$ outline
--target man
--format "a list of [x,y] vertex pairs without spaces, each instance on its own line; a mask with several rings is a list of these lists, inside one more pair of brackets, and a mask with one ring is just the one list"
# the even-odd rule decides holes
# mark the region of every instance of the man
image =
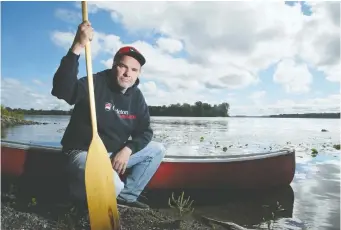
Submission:
[[[165,154],[165,149],[162,144],[151,141],[153,134],[150,124],[150,117],[148,107],[142,94],[138,87],[139,81],[138,77],[142,67],[146,61],[143,55],[133,47],[123,47],[117,51],[114,57],[112,68],[100,72],[93,75],[95,100],[99,135],[107,149],[112,162],[118,204],[147,209],[149,206],[137,200],[139,196],[159,166]],[[69,104],[74,106],[71,118],[61,141],[64,151],[69,158],[68,168],[71,176],[70,188],[72,196],[77,199],[86,200],[84,177],[84,170],[87,152],[92,138],[92,131],[87,76],[77,80],[80,53],[84,48],[86,43],[92,40],[93,32],[90,22],[83,22],[79,26],[72,45],[68,52],[62,59],[53,79],[52,95],[64,100]],[[126,176],[125,185],[120,179],[119,174],[124,174],[127,168],[131,168],[131,173]]]

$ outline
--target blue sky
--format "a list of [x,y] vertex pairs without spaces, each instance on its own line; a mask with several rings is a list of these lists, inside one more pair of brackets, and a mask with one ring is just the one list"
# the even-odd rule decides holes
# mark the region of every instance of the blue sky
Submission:
[[[331,40],[340,35],[328,34],[322,28],[334,29],[333,18],[328,18],[333,7],[321,4],[316,7],[322,8],[323,17],[316,17],[309,5],[305,5],[301,8],[296,4],[285,5],[271,4],[264,5],[264,12],[255,11],[246,3],[241,3],[236,7],[230,7],[226,2],[224,7],[211,5],[207,9],[207,19],[194,16],[202,11],[202,4],[191,5],[192,13],[184,14],[189,6],[170,3],[161,3],[150,6],[128,3],[97,3],[88,5],[90,10],[96,9],[88,16],[96,32],[100,33],[98,44],[93,45],[98,52],[93,59],[94,73],[108,67],[103,62],[110,60],[119,45],[133,44],[144,53],[147,59],[147,64],[141,78],[142,82],[141,87],[149,104],[156,105],[187,102],[192,104],[198,99],[212,104],[225,101],[231,103],[231,114],[258,114],[262,112],[271,113],[278,111],[283,113],[313,111],[337,111],[340,90],[339,77],[334,75],[340,70],[333,61],[327,64],[325,60],[336,60],[325,56],[325,51],[330,45],[327,40],[317,43],[321,37],[332,36]],[[63,55],[65,55],[72,40],[72,36],[81,20],[80,2],[2,2],[1,9],[2,20],[1,29],[1,72],[2,104],[12,107],[47,109],[55,108],[64,109],[70,108],[64,102],[57,100],[50,95],[53,75]],[[322,32],[313,34],[301,15],[315,22],[316,29],[311,30]],[[268,21],[263,20],[255,21],[250,17],[254,14],[256,19],[258,14],[267,14]],[[85,76],[85,60],[81,57],[79,75]],[[223,20],[240,22],[239,28],[232,23],[222,23],[220,32],[218,23]],[[258,33],[263,28],[270,40],[264,40]],[[250,16],[237,13],[241,10],[250,11]],[[206,89],[207,82],[218,87]],[[273,18],[279,21],[278,25],[269,23]],[[233,43],[241,46],[240,50],[235,50]],[[115,35],[116,39],[109,40],[110,36]],[[284,49],[286,45],[293,50]],[[247,29],[256,27],[260,30]],[[145,12],[144,8],[153,10]],[[216,14],[219,10],[224,13]],[[221,20],[214,19],[221,16]]]

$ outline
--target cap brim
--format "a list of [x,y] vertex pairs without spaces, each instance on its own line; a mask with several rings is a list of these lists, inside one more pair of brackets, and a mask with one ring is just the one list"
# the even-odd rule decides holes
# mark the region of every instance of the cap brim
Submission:
[[146,61],[143,55],[139,53],[135,52],[127,52],[125,53],[119,53],[118,56],[122,56],[121,57],[125,55],[130,56],[136,59],[140,64],[142,67],[146,62]]

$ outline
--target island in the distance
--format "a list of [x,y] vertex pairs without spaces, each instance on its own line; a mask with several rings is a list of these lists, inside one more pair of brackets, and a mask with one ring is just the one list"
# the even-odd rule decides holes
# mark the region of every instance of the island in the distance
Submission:
[[[187,103],[181,104],[180,103],[168,105],[158,106],[149,106],[149,111],[151,116],[159,116],[182,117],[231,117],[254,118],[309,118],[340,119],[340,112],[336,113],[301,113],[291,114],[257,115],[237,115],[231,116],[229,113],[230,106],[229,103],[224,103],[213,105],[199,101],[198,101],[191,105]],[[73,110],[57,110],[59,109],[47,110],[26,109],[6,107],[2,105],[1,107],[3,113],[1,114],[12,113],[26,115],[71,115]]]
[[249,117],[260,118],[313,118],[336,119],[340,119],[340,113],[298,113],[294,114],[285,114],[271,115],[255,116],[251,116],[237,115],[232,117],[246,117],[251,118]]

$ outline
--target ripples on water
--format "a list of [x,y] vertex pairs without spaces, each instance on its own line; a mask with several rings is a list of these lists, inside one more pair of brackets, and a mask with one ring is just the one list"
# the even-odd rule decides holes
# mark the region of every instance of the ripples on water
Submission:
[[[340,143],[340,119],[304,119],[282,118],[188,118],[166,117],[152,117],[152,125],[154,132],[154,140],[164,143],[167,148],[167,154],[176,155],[183,155],[244,154],[276,150],[286,147],[296,148],[296,172],[294,180],[289,188],[284,189],[251,199],[249,194],[245,197],[236,196],[219,191],[196,200],[196,212],[225,221],[231,221],[251,228],[264,229],[321,229],[332,230],[340,229],[340,150],[335,150],[332,145]],[[3,139],[59,146],[63,131],[69,120],[69,116],[33,116],[26,118],[32,120],[51,123],[47,125],[19,126],[1,131]],[[273,219],[272,214],[276,209],[277,200],[287,211],[277,213]],[[316,156],[311,154],[313,147],[319,152]],[[200,204],[200,201],[206,201],[212,205]],[[321,132],[322,128],[329,132]],[[226,152],[222,150],[225,146],[227,148]],[[214,198],[217,202],[213,206]]]

